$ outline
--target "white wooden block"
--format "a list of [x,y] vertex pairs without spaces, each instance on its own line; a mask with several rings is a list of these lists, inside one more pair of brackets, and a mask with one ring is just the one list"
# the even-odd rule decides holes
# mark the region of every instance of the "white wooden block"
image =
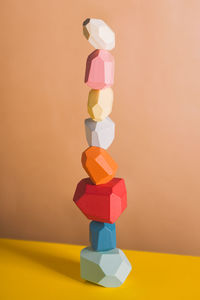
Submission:
[[98,49],[111,50],[115,47],[115,34],[111,29],[103,20],[97,19],[87,18],[83,23],[83,33],[86,38],[94,48]]
[[90,118],[86,119],[85,122],[85,126],[86,138],[89,146],[94,146],[106,149],[111,145],[114,139],[115,133],[115,123],[108,117],[102,121],[98,122],[94,121]]

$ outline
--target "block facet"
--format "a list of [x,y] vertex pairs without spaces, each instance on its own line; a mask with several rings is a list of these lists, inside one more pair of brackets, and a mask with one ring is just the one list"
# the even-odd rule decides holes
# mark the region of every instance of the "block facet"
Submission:
[[82,154],[82,159],[81,159],[83,167],[91,179],[93,183],[97,185],[102,184],[104,184],[108,182],[114,177],[117,170],[117,164],[107,152],[105,149],[99,147],[95,147],[94,146],[87,148]]
[[95,89],[103,89],[103,88],[112,86],[114,82],[114,59],[113,57],[108,51],[104,50],[99,50],[97,49],[90,54],[87,59],[86,66],[85,78],[85,82],[90,88]]
[[73,200],[82,212],[88,219],[93,220],[99,222],[111,223],[111,224],[115,223],[127,206],[127,195],[125,183],[123,179],[119,178],[114,178],[106,184],[98,185],[94,185],[89,178],[84,178],[77,185]]
[[90,240],[92,248],[96,251],[107,251],[116,248],[116,228],[115,224],[104,223],[100,222],[92,221],[90,224]]
[[112,110],[113,100],[113,90],[110,88],[103,88],[105,89],[96,90],[94,89],[90,90],[88,98],[88,112],[91,118],[96,121],[102,121],[110,114]]
[[111,29],[103,20],[97,19],[91,19],[87,18],[83,23],[83,33],[86,38],[89,42],[94,48],[99,49],[112,50],[115,46],[115,34]]
[[90,118],[85,120],[85,126],[86,138],[89,146],[93,146],[102,148],[107,149],[112,143],[114,139],[115,131],[115,124],[108,116],[107,118],[100,122],[96,122],[94,121]]
[[130,272],[132,268],[130,263],[125,255],[122,250],[116,248],[108,251],[96,252],[90,247],[82,249],[80,256],[81,277],[84,279],[100,285],[106,287],[117,287],[121,285],[126,279]]

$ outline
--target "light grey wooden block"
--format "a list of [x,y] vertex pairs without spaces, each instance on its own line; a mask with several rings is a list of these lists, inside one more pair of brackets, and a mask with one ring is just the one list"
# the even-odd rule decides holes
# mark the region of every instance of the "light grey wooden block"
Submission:
[[85,119],[85,126],[86,138],[89,146],[94,146],[106,149],[111,145],[114,139],[115,133],[115,123],[108,117],[103,120],[104,121],[97,122],[92,120],[91,118]]

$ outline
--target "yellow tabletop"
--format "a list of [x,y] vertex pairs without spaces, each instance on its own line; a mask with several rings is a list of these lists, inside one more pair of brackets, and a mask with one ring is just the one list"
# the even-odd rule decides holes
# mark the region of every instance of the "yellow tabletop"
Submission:
[[80,250],[84,247],[79,246],[38,242],[16,241],[17,240],[0,239],[0,300],[33,300],[41,300],[81,299],[94,300],[98,299],[105,300],[119,299],[154,300],[174,299],[179,300],[200,300],[200,258],[196,257],[162,254],[151,253],[135,251],[124,251],[133,266],[133,270],[123,285],[117,288],[106,288],[95,285],[85,281],[80,278],[79,261]]

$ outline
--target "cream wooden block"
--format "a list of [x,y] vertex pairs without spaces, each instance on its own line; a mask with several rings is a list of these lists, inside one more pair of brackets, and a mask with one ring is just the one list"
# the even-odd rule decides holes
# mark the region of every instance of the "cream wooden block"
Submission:
[[91,118],[95,121],[101,121],[105,119],[111,112],[112,111],[113,99],[113,92],[112,88],[108,87],[110,88],[99,89],[101,90],[96,90],[94,89],[90,90],[88,98],[88,112]]
[[93,47],[97,49],[112,50],[115,46],[115,34],[111,29],[103,20],[97,19],[93,19],[87,18],[83,23],[83,33],[86,38]]

